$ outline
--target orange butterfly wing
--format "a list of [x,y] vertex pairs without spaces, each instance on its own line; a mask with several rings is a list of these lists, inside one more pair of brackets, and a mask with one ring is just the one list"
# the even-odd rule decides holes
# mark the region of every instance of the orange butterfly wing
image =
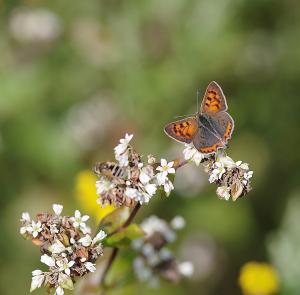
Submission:
[[227,109],[227,105],[225,96],[220,86],[214,81],[212,81],[208,86],[204,95],[200,110],[201,113],[216,113],[222,111],[226,111]]
[[198,126],[198,122],[196,118],[197,117],[187,117],[187,118],[173,122],[167,125],[166,125],[164,129],[166,134],[170,137],[180,142],[189,143],[191,143],[197,132],[199,127]]

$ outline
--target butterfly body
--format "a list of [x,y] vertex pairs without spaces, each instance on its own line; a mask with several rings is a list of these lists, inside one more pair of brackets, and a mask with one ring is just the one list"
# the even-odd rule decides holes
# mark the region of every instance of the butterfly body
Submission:
[[234,126],[234,122],[230,115],[226,112],[227,108],[226,99],[221,88],[217,83],[213,81],[208,85],[201,106],[200,111],[194,116],[188,117],[171,123],[166,126],[165,129],[166,134],[177,141],[189,144],[193,144],[196,149],[201,152],[206,154],[215,153],[220,148],[224,148],[228,142],[232,134]]

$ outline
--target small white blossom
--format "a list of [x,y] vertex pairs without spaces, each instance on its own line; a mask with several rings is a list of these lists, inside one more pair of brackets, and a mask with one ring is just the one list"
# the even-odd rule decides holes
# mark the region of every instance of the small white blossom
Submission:
[[155,164],[156,163],[156,159],[153,155],[149,155],[147,156],[148,160],[148,164]]
[[172,161],[168,163],[165,159],[161,159],[161,166],[159,166],[155,169],[157,170],[166,174],[166,175],[171,174],[175,174],[175,169],[173,168],[174,162],[175,161]]
[[145,185],[145,184],[149,183],[149,182],[153,177],[154,176],[153,169],[151,166],[145,166],[147,167],[143,167],[140,172],[139,179],[141,183]]
[[117,145],[114,149],[116,155],[120,155],[124,153],[127,149],[129,143],[133,137],[133,134],[130,134],[130,135],[126,133],[125,138],[120,139],[120,144]]
[[64,295],[64,291],[62,287],[58,286],[60,287],[56,288],[56,291],[54,295]]
[[227,201],[230,199],[229,188],[228,188],[225,186],[221,186],[217,188],[216,192],[220,199],[225,199]]
[[92,241],[92,244],[95,244],[103,240],[107,235],[103,230],[100,230],[98,234],[96,235]]
[[53,210],[57,216],[61,216],[60,215],[63,209],[63,206],[58,204],[53,204]]
[[95,272],[96,270],[95,264],[94,264],[90,262],[85,262],[84,264],[86,268],[87,269],[91,272]]
[[196,149],[191,145],[187,144],[185,144],[185,148],[186,147],[183,151],[184,159],[192,161],[198,166],[205,157],[205,154],[203,154]]
[[184,262],[183,262],[178,265],[178,269],[181,274],[186,277],[191,277],[193,275],[194,271],[194,267],[192,263],[188,261]]
[[60,232],[59,231],[56,226],[55,224],[50,224],[50,233],[53,234]]
[[40,270],[34,270],[32,273],[32,280],[31,285],[30,292],[34,291],[36,289],[41,287],[44,281],[45,277],[42,271]]
[[236,164],[236,166],[245,170],[249,170],[249,167],[248,163],[244,163],[241,161],[237,161]]
[[53,244],[49,247],[49,251],[55,254],[58,254],[63,252],[66,251],[66,247],[58,240],[56,240],[54,244]]
[[164,190],[167,196],[169,196],[171,192],[174,188],[174,187],[173,183],[169,180],[167,180],[164,184]]
[[99,196],[100,195],[107,192],[108,191],[115,186],[107,179],[103,177],[101,179],[96,181],[96,192]]
[[84,229],[86,226],[85,222],[90,218],[88,217],[90,216],[86,215],[81,216],[81,214],[79,210],[76,210],[74,216],[75,217],[71,217],[70,220],[73,221],[73,225],[75,228],[80,227],[80,229]]
[[157,187],[155,184],[146,184],[145,187],[146,192],[151,196],[152,196],[156,193]]
[[87,235],[78,240],[79,244],[80,243],[85,247],[87,247],[91,245],[92,241],[92,239],[90,235]]
[[222,166],[229,169],[232,169],[236,167],[236,163],[228,156],[221,155],[217,155],[217,159],[215,164],[220,163],[218,164],[222,164],[218,166]]
[[65,274],[69,276],[70,274],[70,269],[75,263],[75,261],[68,261],[67,258],[64,258],[64,259],[56,261],[57,266],[59,267],[59,271],[63,271]]
[[251,179],[253,175],[253,171],[247,171],[249,172],[245,172],[244,175],[244,180],[242,181],[244,185],[246,185],[250,179]]
[[226,172],[226,168],[225,170],[224,165],[222,162],[216,162],[214,165],[215,168],[213,169],[212,174],[214,174],[217,179],[221,179],[222,175]]
[[136,199],[137,198],[139,193],[137,189],[133,188],[127,187],[125,191],[125,195],[128,197],[132,199]]
[[50,267],[56,266],[55,265],[55,260],[51,257],[46,254],[44,254],[43,256],[42,254],[40,261]]
[[173,229],[178,230],[182,229],[184,228],[186,223],[184,218],[181,216],[176,216],[171,220],[170,224]]
[[31,233],[34,238],[36,238],[38,236],[39,232],[43,231],[42,230],[41,226],[41,222],[39,220],[38,222],[32,221],[31,225],[27,227],[27,231]]
[[31,221],[30,216],[28,212],[24,212],[23,211],[22,216],[20,221],[23,222],[30,222]]

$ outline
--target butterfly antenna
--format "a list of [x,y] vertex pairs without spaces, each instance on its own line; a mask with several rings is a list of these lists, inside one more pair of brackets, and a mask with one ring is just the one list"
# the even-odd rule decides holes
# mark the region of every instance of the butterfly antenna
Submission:
[[197,89],[197,112],[199,112],[199,89]]

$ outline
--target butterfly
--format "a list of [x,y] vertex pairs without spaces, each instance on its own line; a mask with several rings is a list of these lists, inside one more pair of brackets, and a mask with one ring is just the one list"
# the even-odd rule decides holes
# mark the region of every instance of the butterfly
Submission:
[[200,153],[209,154],[216,153],[218,149],[225,148],[232,134],[234,127],[234,122],[231,116],[226,112],[228,108],[225,96],[220,86],[215,81],[209,82],[209,84],[205,92],[199,112],[192,116],[167,124],[164,129],[165,133],[170,137],[182,143],[192,144]]

